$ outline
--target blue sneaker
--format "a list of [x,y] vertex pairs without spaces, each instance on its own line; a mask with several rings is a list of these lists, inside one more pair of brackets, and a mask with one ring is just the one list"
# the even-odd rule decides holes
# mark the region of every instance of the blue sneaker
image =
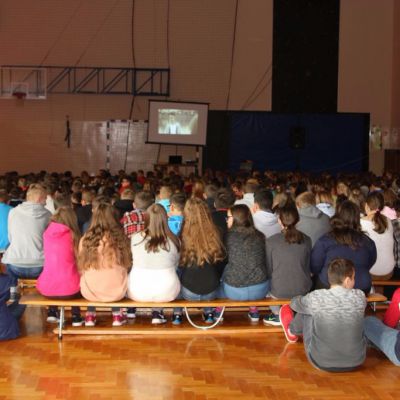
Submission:
[[172,324],[174,325],[178,325],[182,324],[183,320],[183,318],[181,314],[173,314],[172,320]]
[[271,313],[271,314],[266,315],[263,319],[263,323],[266,325],[280,326],[281,324],[281,322],[279,316]]
[[259,312],[258,311],[256,312],[250,312],[249,311],[248,316],[251,322],[259,322],[260,316]]
[[214,319],[214,314],[212,313],[206,313],[208,314],[203,313],[203,319],[205,322],[205,323],[209,324],[213,324],[215,322]]

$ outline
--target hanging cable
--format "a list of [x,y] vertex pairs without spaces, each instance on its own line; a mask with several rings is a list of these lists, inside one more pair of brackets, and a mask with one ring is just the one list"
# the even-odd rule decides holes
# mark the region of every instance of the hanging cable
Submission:
[[242,110],[244,110],[247,106],[248,108],[249,103],[259,87],[264,79],[267,75],[269,71],[270,71],[272,67],[272,62],[267,68],[257,83],[253,90],[245,101],[241,109]]
[[[131,100],[129,115],[128,120],[127,135],[125,152],[124,167],[123,169],[126,171],[128,154],[129,140],[131,122],[133,118],[133,114],[135,103],[136,97],[133,93]],[[131,53],[132,67],[135,68],[136,66],[135,50],[134,43],[134,30],[135,8],[135,0],[132,0],[131,13],[131,27],[130,31],[131,45]],[[134,89],[132,92],[134,93]]]
[[258,93],[254,96],[252,100],[247,103],[246,106],[247,107],[254,103],[267,87],[271,84],[272,80],[272,76],[261,88]]
[[83,3],[83,0],[82,0],[75,9],[71,16],[63,28],[60,32],[51,46],[43,58],[39,65],[42,66],[49,56],[52,51],[56,46],[66,30],[68,28],[80,9]]
[[104,18],[98,27],[96,31],[89,41],[88,43],[79,57],[75,64],[75,66],[77,66],[85,55],[86,55],[87,51],[107,21],[116,7],[120,0],[116,0],[111,7],[110,10]]
[[235,50],[236,34],[237,23],[238,9],[239,0],[236,0],[235,11],[234,23],[233,32],[233,36],[231,52],[230,72],[229,75],[228,90],[226,102],[226,110],[230,109],[229,108],[230,96],[231,92],[231,88],[233,69],[234,54]]

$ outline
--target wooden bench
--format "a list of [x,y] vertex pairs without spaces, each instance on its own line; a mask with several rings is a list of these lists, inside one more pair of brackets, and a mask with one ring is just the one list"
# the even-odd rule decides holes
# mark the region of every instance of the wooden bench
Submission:
[[27,279],[19,278],[18,281],[18,285],[22,290],[26,288],[36,288],[37,279]]
[[[195,301],[177,300],[165,303],[139,302],[127,299],[116,302],[106,303],[88,301],[84,299],[62,300],[49,299],[44,297],[37,293],[30,293],[22,296],[20,302],[22,304],[34,306],[56,306],[60,307],[60,318],[58,328],[52,331],[58,335],[60,341],[64,334],[95,334],[99,335],[110,334],[128,335],[133,334],[139,335],[170,334],[174,335],[179,334],[192,334],[196,332],[205,332],[217,326],[216,333],[242,333],[281,332],[281,326],[274,326],[268,327],[259,324],[255,325],[247,324],[244,329],[236,327],[222,327],[219,324],[226,306],[233,309],[252,306],[262,307],[277,306],[286,304],[290,304],[291,299],[281,299],[265,298],[260,300],[248,301],[235,301],[227,299],[219,299],[207,301]],[[145,329],[137,329],[137,327],[124,326],[124,327],[93,327],[88,328],[82,327],[77,328],[64,326],[65,312],[65,307],[71,307],[73,306],[83,307],[92,306],[100,308],[104,307],[135,308],[167,308],[182,307],[188,320],[193,327],[198,328],[194,330],[190,328],[178,326],[155,326]],[[214,324],[206,326],[200,326],[193,323],[189,314],[188,309],[199,308],[205,307],[222,307],[221,316],[216,320]],[[370,294],[366,300],[370,303],[383,302],[388,299],[380,294]]]
[[389,280],[374,280],[373,279],[372,284],[374,287],[379,286],[400,286],[400,280],[395,280],[391,279]]

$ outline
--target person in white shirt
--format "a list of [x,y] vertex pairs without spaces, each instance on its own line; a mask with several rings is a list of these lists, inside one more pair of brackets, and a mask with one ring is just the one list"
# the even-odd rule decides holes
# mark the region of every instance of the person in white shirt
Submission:
[[366,216],[362,218],[360,222],[362,228],[375,243],[377,251],[377,259],[370,271],[372,278],[387,280],[392,277],[395,264],[394,255],[394,247],[393,226],[389,219],[382,214],[382,210],[384,206],[384,199],[382,193],[378,192],[372,192],[367,198],[365,206],[365,210]]
[[253,218],[254,223],[255,227],[258,231],[262,232],[266,238],[270,237],[276,234],[281,232],[281,227],[278,222],[278,218],[272,211],[273,196],[270,190],[263,189],[258,191],[254,195],[254,204],[252,208]]

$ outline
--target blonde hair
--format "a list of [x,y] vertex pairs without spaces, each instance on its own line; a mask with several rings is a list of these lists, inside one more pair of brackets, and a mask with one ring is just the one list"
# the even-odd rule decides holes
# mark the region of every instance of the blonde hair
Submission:
[[304,192],[302,193],[296,197],[296,205],[298,208],[302,208],[315,205],[315,195],[311,192]]
[[103,265],[99,265],[99,248],[101,249],[102,255],[110,265],[116,263],[127,269],[131,268],[132,258],[129,240],[124,233],[122,228],[117,219],[113,208],[110,204],[104,203],[99,203],[93,210],[92,220],[88,230],[82,238],[80,243],[80,247],[78,261],[78,267],[81,271],[86,270],[91,268],[96,269],[101,269]]
[[327,203],[333,206],[334,204],[333,196],[329,192],[324,190],[321,190],[317,192],[315,196],[315,200],[316,204],[323,203]]
[[29,186],[26,196],[27,201],[39,203],[41,199],[45,200],[47,196],[47,192],[44,186],[38,183],[34,183]]
[[61,206],[56,211],[52,216],[51,219],[52,222],[63,224],[69,228],[71,232],[76,257],[78,252],[79,243],[81,236],[78,226],[77,218],[76,214],[71,207]]
[[184,220],[182,230],[182,235],[181,258],[180,264],[185,267],[196,266],[194,265],[202,266],[206,263],[213,264],[223,260],[225,256],[224,248],[220,238],[220,233],[212,221],[210,213],[208,208],[204,201],[194,197],[187,201],[184,210]]

